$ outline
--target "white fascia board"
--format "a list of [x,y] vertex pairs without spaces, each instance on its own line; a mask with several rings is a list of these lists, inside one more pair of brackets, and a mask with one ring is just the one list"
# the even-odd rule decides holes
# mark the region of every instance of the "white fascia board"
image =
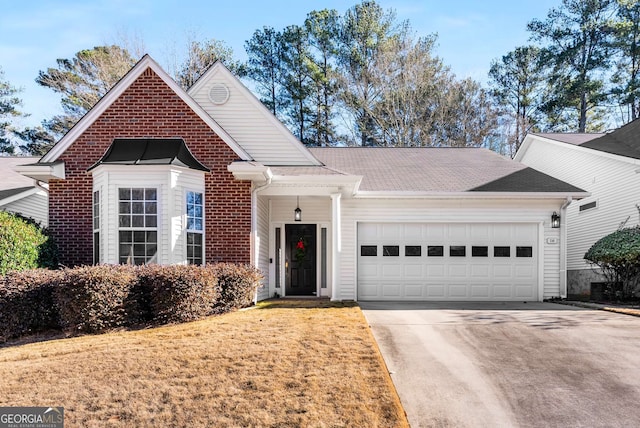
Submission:
[[409,192],[387,191],[360,191],[353,197],[357,198],[368,199],[390,198],[388,199],[512,199],[516,200],[521,199],[560,199],[564,200],[569,197],[576,199],[583,199],[592,195],[587,192],[566,193],[562,192],[530,192],[526,193],[520,192]]
[[265,182],[270,180],[273,176],[273,174],[270,168],[260,163],[250,161],[252,162],[233,162],[227,166],[227,170],[232,173],[237,180],[247,180],[259,182]]
[[75,140],[83,134],[122,94],[128,88],[138,79],[147,68],[151,68],[216,134],[243,160],[250,160],[251,158],[233,138],[198,104],[147,54],[108,92],[98,101],[94,107],[77,122],[42,158],[40,162],[55,162]]
[[22,175],[23,175],[42,182],[48,183],[50,179],[65,179],[65,167],[64,162],[58,162],[56,163],[44,164],[35,163],[37,164],[18,165],[13,169]]
[[314,165],[323,165],[291,132],[246,86],[224,66],[222,62],[218,60],[189,88],[188,93],[190,95],[199,91],[206,83],[209,79],[209,76],[219,72],[224,73],[231,77],[230,81],[234,84],[235,88],[245,96],[270,122],[274,127],[278,129],[289,142],[307,159]]
[[632,165],[640,165],[640,160],[638,159],[627,157],[585,147],[560,141],[545,137],[536,135],[528,135],[523,142],[521,147],[516,154],[514,160],[521,162],[521,159],[524,157],[529,146],[536,140],[565,148],[605,158],[628,163]]
[[4,206],[22,199],[30,196],[39,192],[43,191],[37,187],[32,188],[19,193],[3,199],[0,199],[0,207]]

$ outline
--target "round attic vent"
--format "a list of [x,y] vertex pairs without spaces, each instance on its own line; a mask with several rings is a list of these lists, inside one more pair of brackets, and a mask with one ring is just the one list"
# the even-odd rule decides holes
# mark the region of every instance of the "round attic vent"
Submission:
[[228,101],[230,95],[229,90],[224,84],[220,83],[216,83],[211,86],[209,93],[209,97],[212,102],[217,105],[221,105]]

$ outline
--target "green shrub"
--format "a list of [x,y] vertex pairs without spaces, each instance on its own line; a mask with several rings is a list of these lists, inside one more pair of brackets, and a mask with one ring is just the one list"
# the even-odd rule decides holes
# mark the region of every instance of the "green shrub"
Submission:
[[41,269],[36,269],[19,272],[12,272],[0,278],[0,341],[4,342],[8,339],[59,328],[58,312],[54,303],[53,291],[61,278],[61,271],[56,271]]
[[216,289],[217,280],[214,271],[201,266],[185,265],[148,265],[140,268],[139,289],[137,301],[145,302],[144,294],[148,294],[148,299],[151,317],[154,323],[161,324],[167,323],[192,321],[210,315],[218,296]]
[[16,214],[0,211],[0,275],[13,271],[17,271],[41,267],[54,268],[57,263],[57,252],[54,242],[48,235],[47,230],[39,227],[35,221]]
[[219,263],[209,268],[214,271],[218,281],[217,286],[219,297],[214,309],[215,314],[250,306],[253,304],[255,294],[262,278],[260,271],[254,267],[249,265],[240,265],[229,263]]
[[98,265],[81,267],[65,270],[54,293],[60,316],[60,323],[63,329],[73,332],[80,332],[93,333],[100,332],[113,328],[128,325],[130,317],[129,312],[136,311],[135,307],[128,306],[132,303],[128,298],[130,291],[135,284],[137,271],[134,266],[118,265]]
[[601,269],[606,279],[608,289],[606,291],[610,298],[628,299],[633,297],[638,288],[640,277],[640,227],[633,227],[619,230],[604,237],[595,243],[585,254],[584,258]]

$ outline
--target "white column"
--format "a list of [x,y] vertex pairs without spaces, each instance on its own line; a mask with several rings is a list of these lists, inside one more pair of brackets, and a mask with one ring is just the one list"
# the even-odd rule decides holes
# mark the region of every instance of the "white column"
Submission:
[[331,265],[332,269],[331,274],[331,300],[341,300],[339,291],[341,287],[339,275],[340,269],[341,237],[341,193],[331,194],[332,206],[332,238]]

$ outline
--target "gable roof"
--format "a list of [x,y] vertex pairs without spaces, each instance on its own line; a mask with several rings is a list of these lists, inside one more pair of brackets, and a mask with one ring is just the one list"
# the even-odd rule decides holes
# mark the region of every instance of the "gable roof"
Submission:
[[76,139],[86,131],[108,108],[118,98],[149,68],[162,79],[176,94],[182,100],[243,160],[251,160],[250,155],[197,103],[147,54],[143,56],[133,68],[124,76],[98,101],[94,107],[77,122],[74,127],[70,130],[41,158],[40,163],[48,163],[56,161]]
[[600,137],[606,135],[605,133],[535,133],[532,135],[537,135],[546,138],[574,145],[581,145],[589,141]]
[[617,155],[636,159],[640,159],[640,118],[633,121],[613,131],[598,138],[590,140],[580,145],[582,147]]
[[[243,83],[226,68],[222,62],[217,61],[188,89],[188,94],[212,117],[232,135],[235,139],[251,156],[256,161],[266,165],[317,165],[321,164],[308,149]],[[215,99],[221,97],[220,101]]]
[[329,168],[351,174],[363,176],[359,191],[365,192],[456,193],[466,192],[546,194],[551,193],[566,193],[580,197],[587,196],[585,191],[483,148],[431,148],[311,148],[312,153]]
[[94,168],[101,164],[138,165],[174,165],[202,171],[209,171],[209,169],[203,165],[195,158],[186,145],[183,139],[179,138],[165,139],[150,139],[120,138],[114,140],[102,158],[94,165],[89,170]]

